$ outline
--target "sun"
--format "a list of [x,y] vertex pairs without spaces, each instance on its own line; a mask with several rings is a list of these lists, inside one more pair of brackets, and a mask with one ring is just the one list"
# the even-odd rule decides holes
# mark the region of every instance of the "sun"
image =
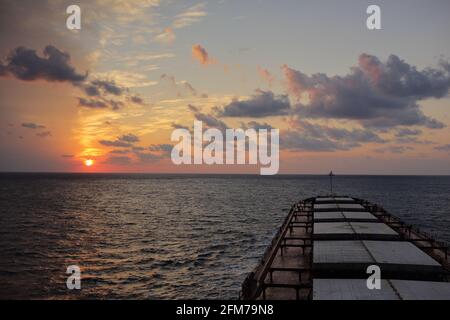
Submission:
[[91,167],[94,163],[95,162],[91,159],[88,159],[84,161],[84,163],[87,167]]

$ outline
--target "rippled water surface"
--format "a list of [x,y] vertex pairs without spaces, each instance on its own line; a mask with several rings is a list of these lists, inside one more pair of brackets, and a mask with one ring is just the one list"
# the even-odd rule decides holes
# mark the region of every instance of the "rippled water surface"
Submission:
[[[278,176],[274,177],[244,176],[111,175],[49,174],[0,174],[0,298],[28,298],[65,299],[118,298],[131,299],[236,298],[245,275],[254,268],[287,212],[291,204],[303,198],[328,193],[328,177],[316,176]],[[335,191],[376,202],[405,221],[437,235],[441,239],[450,241],[450,177],[336,176]],[[82,272],[82,289],[78,291],[67,291],[65,269],[70,265],[80,265]]]

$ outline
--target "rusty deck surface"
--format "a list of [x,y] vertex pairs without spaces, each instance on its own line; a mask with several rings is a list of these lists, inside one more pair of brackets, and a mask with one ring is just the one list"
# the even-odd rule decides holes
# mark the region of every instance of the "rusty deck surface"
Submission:
[[[395,216],[388,213],[381,207],[364,200],[342,196],[326,196],[306,199],[292,206],[290,211],[265,253],[260,263],[245,279],[240,295],[240,299],[281,300],[335,299],[353,298],[358,299],[388,299],[393,297],[402,299],[408,296],[407,292],[398,294],[396,286],[408,288],[419,285],[432,285],[430,296],[436,296],[443,299],[450,299],[450,287],[449,278],[450,264],[448,258],[449,250],[447,245],[403,222]],[[369,264],[380,265],[383,272],[382,279],[394,290],[383,295],[378,292],[361,292],[361,281],[367,278],[366,269]],[[332,294],[322,291],[330,290],[329,286],[334,286]],[[339,290],[346,291],[339,294]]]

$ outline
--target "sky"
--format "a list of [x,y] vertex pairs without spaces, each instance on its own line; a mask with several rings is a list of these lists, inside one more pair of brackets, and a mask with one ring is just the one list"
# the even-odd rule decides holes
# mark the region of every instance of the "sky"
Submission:
[[[169,157],[172,149],[171,133],[177,128],[192,128],[194,120],[201,120],[207,128],[276,128],[280,130],[280,173],[316,174],[333,171],[339,174],[408,174],[431,175],[450,174],[450,43],[448,39],[450,2],[444,0],[420,1],[341,1],[257,0],[237,1],[91,0],[87,1],[41,0],[1,0],[0,8],[0,172],[134,172],[167,173],[259,173],[258,165],[213,166],[201,165],[174,165]],[[76,3],[81,9],[81,30],[66,29],[66,7]],[[366,9],[372,3],[381,7],[381,30],[368,30]]]

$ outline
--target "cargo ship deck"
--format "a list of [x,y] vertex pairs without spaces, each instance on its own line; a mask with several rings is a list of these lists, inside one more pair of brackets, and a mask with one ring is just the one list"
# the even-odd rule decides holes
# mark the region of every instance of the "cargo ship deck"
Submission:
[[[450,264],[448,258],[449,250],[447,244],[403,222],[397,217],[389,213],[380,206],[361,199],[334,195],[310,198],[299,202],[292,207],[257,267],[245,278],[239,299],[250,300],[413,300],[435,299],[440,300],[450,300]],[[380,289],[370,289],[367,283],[369,266],[380,267]]]

